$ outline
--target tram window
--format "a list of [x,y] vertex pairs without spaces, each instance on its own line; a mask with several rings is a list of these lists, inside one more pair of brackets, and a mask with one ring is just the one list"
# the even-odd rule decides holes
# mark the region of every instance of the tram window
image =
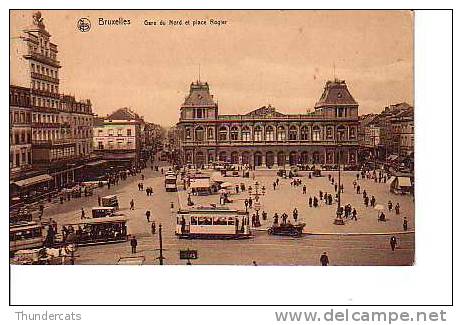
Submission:
[[230,217],[229,219],[228,217],[228,225],[234,225],[235,223],[235,222],[234,218]]
[[206,218],[204,217],[198,217],[198,225],[205,225],[206,223]]
[[191,224],[193,225],[197,225],[198,224],[198,220],[197,219],[199,218],[195,217],[191,217]]
[[207,217],[206,219],[205,217],[205,224],[208,225],[212,225],[212,218],[211,217]]
[[215,217],[213,221],[215,225],[227,225],[227,218],[225,217],[217,217],[216,219]]

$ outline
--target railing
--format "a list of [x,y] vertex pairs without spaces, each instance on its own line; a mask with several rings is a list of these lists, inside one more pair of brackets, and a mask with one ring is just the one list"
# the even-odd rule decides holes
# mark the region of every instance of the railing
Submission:
[[59,61],[55,59],[53,59],[42,54],[33,52],[31,52],[23,56],[27,59],[31,58],[38,61],[45,63],[58,68],[61,67]]
[[52,77],[39,73],[35,72],[31,72],[31,77],[36,79],[40,79],[45,81],[49,81],[50,82],[59,84],[59,79],[57,78]]
[[32,89],[32,93],[38,95],[49,97],[53,97],[54,98],[59,99],[60,95],[56,93],[52,93],[52,92],[46,90]]
[[313,140],[295,140],[273,141],[264,141],[266,140],[258,141],[230,140],[214,141],[198,141],[188,140],[182,141],[182,145],[221,145],[219,146],[228,145],[272,145],[276,146],[285,145],[336,145],[339,143],[342,145],[357,145],[359,144],[358,140],[354,139],[344,140],[337,142],[334,140],[321,140],[317,141]]
[[56,145],[71,144],[75,144],[75,140],[77,139],[61,139],[43,140],[32,140],[32,144],[37,145]]

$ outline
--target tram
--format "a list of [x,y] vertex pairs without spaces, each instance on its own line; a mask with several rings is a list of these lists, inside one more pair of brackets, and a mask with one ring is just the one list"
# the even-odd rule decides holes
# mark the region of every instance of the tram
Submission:
[[243,239],[252,237],[249,224],[249,217],[248,212],[224,207],[209,206],[207,207],[194,207],[190,209],[180,209],[177,213],[177,223],[175,233],[180,239]]
[[62,243],[71,242],[81,246],[99,244],[114,243],[127,241],[129,235],[127,229],[127,218],[122,216],[116,216],[108,217],[104,217],[89,219],[77,223],[67,224],[63,225],[63,236],[61,239]]
[[170,171],[166,173],[165,178],[165,183],[164,185],[167,192],[171,191],[176,192],[177,190],[177,177],[175,173]]
[[21,222],[14,224],[10,224],[10,252],[14,252],[18,250],[38,248],[42,247],[45,240],[45,236],[42,225],[36,222]]

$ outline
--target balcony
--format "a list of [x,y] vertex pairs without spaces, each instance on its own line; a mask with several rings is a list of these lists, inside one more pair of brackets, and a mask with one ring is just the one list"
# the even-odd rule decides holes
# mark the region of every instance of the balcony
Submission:
[[47,64],[56,68],[60,68],[60,62],[57,60],[51,58],[39,53],[31,52],[23,56],[27,59],[32,59],[38,61],[42,63]]
[[60,98],[60,95],[56,93],[53,93],[49,91],[44,90],[32,89],[32,93],[35,95],[36,95],[58,99]]
[[41,112],[56,113],[58,112],[58,110],[57,108],[47,107],[42,106],[32,105],[32,109],[35,111]]
[[56,146],[65,145],[75,145],[75,139],[71,139],[63,139],[43,140],[32,140],[32,144],[35,146],[44,147]]
[[51,82],[57,84],[59,84],[59,80],[58,78],[54,78],[40,73],[35,72],[31,72],[31,77],[37,79],[43,80],[44,81]]
[[59,123],[41,122],[34,122],[30,125],[34,128],[59,128],[63,125]]

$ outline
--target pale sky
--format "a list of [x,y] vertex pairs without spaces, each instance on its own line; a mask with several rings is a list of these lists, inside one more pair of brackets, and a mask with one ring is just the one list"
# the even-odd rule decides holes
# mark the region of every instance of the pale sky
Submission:
[[[312,108],[321,95],[325,82],[335,76],[346,81],[350,91],[359,104],[360,114],[379,112],[387,105],[405,101],[413,105],[413,13],[408,11],[76,11],[44,11],[42,16],[52,42],[58,45],[58,59],[62,62],[60,92],[74,94],[78,99],[91,98],[94,113],[104,115],[124,106],[130,107],[148,120],[168,127],[178,121],[180,107],[189,90],[190,83],[198,79],[199,64],[201,68],[201,81],[208,81],[215,99],[219,102],[220,114],[245,113],[269,103],[282,113],[303,113]],[[207,26],[144,26],[144,19],[152,21],[175,19],[207,19]],[[16,35],[23,27],[32,23],[32,11],[11,11],[11,33]],[[119,19],[130,19],[130,26],[98,26],[98,19]],[[77,31],[77,20],[86,16],[93,25],[88,33]],[[218,26],[209,24],[209,19],[226,20],[226,25]]]

